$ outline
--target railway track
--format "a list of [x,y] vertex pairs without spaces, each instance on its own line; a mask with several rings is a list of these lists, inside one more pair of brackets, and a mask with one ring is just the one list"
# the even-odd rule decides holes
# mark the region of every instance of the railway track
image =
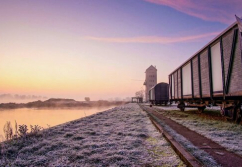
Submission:
[[199,157],[194,156],[189,150],[182,145],[184,144],[179,142],[164,128],[164,124],[168,126],[175,131],[180,135],[184,137],[196,147],[201,150],[206,152],[208,154],[213,157],[213,158],[217,163],[218,165],[226,167],[237,166],[241,166],[242,162],[242,157],[238,155],[228,151],[224,148],[211,140],[183,126],[168,118],[161,114],[154,108],[147,106],[143,105],[139,106],[145,111],[146,111],[154,125],[156,126],[158,130],[162,132],[163,136],[169,141],[173,148],[183,161],[189,166],[210,166],[202,161]]

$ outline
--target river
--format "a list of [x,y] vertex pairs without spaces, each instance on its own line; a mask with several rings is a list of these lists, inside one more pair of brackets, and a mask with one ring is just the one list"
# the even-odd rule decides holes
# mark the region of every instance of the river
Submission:
[[13,129],[14,131],[15,124],[15,120],[19,126],[20,125],[24,124],[28,126],[28,129],[30,129],[30,125],[38,125],[44,128],[48,128],[50,125],[50,127],[70,121],[94,114],[100,112],[107,110],[116,106],[105,106],[107,107],[102,107],[96,108],[98,107],[86,108],[76,108],[54,109],[42,109],[24,108],[16,109],[0,110],[0,141],[4,141],[4,135],[3,128],[6,122],[6,121],[10,121]]

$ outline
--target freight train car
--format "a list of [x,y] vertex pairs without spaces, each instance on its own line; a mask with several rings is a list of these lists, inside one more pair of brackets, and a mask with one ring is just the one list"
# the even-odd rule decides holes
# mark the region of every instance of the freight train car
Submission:
[[157,104],[162,105],[162,104],[167,105],[167,104],[169,100],[169,85],[166,83],[162,82],[160,83],[159,83],[152,87],[149,91],[149,95],[150,103],[152,104],[159,105]]
[[238,124],[241,119],[242,85],[242,51],[241,53],[242,46],[241,35],[242,23],[240,19],[239,21],[230,26],[205,46],[169,75],[169,86],[170,101],[178,102],[178,108],[184,112],[185,107],[191,107],[198,108],[198,112],[202,112],[206,107],[212,105],[221,107],[221,114],[235,120]]

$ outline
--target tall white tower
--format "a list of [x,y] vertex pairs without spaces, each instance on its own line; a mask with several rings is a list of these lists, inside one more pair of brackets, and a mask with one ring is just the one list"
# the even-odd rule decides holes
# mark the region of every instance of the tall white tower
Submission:
[[145,101],[149,101],[149,90],[154,86],[157,84],[157,70],[155,66],[151,65],[150,67],[146,69],[145,73],[146,73],[144,85],[145,85]]

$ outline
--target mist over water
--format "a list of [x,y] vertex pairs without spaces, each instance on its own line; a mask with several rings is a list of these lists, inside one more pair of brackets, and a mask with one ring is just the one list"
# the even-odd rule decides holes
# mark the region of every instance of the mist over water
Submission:
[[69,121],[77,119],[94,114],[100,112],[104,111],[111,108],[115,107],[117,106],[102,106],[102,107],[80,108],[74,108],[52,109],[41,109],[25,108],[6,110],[0,110],[0,140],[2,140],[1,134],[4,137],[3,128],[6,121],[10,121],[12,125],[13,130],[14,129],[15,121],[16,120],[18,125],[26,124],[28,127],[28,129],[30,129],[30,125],[38,125],[44,128],[48,128],[48,125],[52,127]]
[[47,97],[43,96],[32,95],[28,95],[12,94],[0,94],[0,103],[24,103],[40,100],[47,100]]

